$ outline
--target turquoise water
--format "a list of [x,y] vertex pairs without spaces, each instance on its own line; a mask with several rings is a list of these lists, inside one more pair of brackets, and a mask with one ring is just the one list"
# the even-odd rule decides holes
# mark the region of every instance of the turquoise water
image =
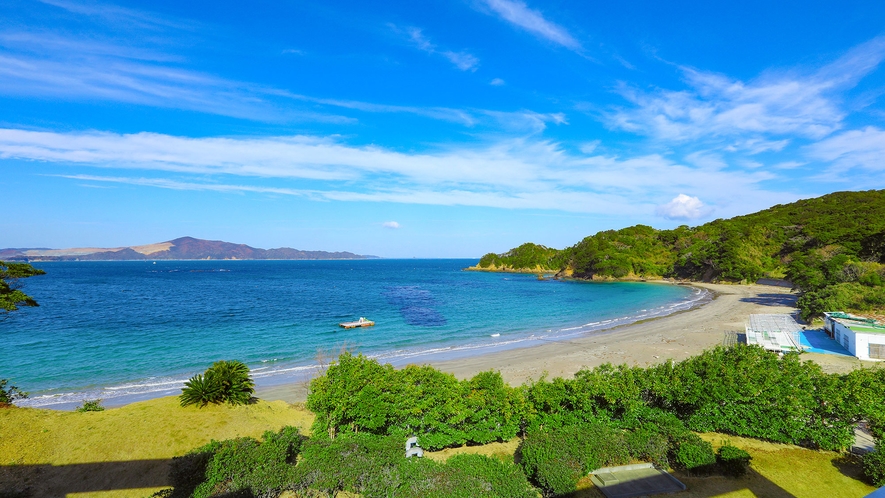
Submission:
[[[25,308],[1,320],[0,375],[32,395],[20,404],[31,406],[62,406],[99,397],[112,405],[147,397],[179,393],[183,381],[218,359],[239,359],[249,365],[259,386],[307,379],[322,359],[334,357],[345,347],[393,364],[418,363],[529,345],[593,333],[621,324],[686,309],[702,301],[705,295],[696,289],[664,284],[540,281],[533,275],[483,273],[460,271],[476,260],[366,260],[358,261],[196,261],[36,263],[48,274],[24,280],[24,290],[40,302],[40,308]],[[345,330],[336,325],[364,316],[377,322],[375,327]]]

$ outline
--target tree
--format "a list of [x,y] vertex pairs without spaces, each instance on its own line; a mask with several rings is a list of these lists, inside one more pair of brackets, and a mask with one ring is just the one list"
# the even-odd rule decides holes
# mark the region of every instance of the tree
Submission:
[[31,297],[19,290],[20,286],[19,279],[46,274],[43,270],[37,269],[26,263],[16,263],[0,261],[0,312],[5,313],[17,310],[19,306],[38,306],[37,302]]
[[12,386],[6,387],[8,383],[8,379],[0,379],[0,405],[7,405],[12,404],[12,402],[18,399],[24,399],[28,397],[28,393],[20,391],[16,386]]

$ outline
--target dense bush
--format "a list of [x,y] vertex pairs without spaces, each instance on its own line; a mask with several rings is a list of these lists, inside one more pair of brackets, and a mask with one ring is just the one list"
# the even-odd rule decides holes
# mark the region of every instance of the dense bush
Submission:
[[344,434],[332,440],[326,439],[309,440],[305,445],[302,458],[296,469],[293,488],[304,493],[313,491],[332,496],[341,491],[356,493],[366,497],[430,497],[449,498],[495,497],[508,498],[533,497],[537,495],[518,466],[514,464],[478,455],[457,455],[442,464],[426,458],[404,458],[403,440],[397,437],[362,434]]
[[751,457],[747,452],[729,444],[725,443],[717,450],[716,461],[724,475],[735,477],[739,477],[745,475],[747,471]]
[[249,404],[253,399],[254,383],[249,375],[249,369],[244,363],[234,360],[228,361],[218,361],[209,367],[203,375],[198,374],[187,381],[180,397],[180,406],[186,406],[194,404],[203,407],[210,403],[216,404],[227,403],[234,405]]
[[866,454],[863,458],[863,465],[864,475],[870,483],[878,487],[885,486],[885,445],[881,440],[877,442],[874,451]]
[[101,399],[97,399],[95,400],[84,400],[82,404],[74,409],[79,412],[93,412],[104,411],[105,407],[101,405]]
[[214,441],[183,456],[174,458],[170,470],[170,480],[173,486],[173,491],[164,495],[170,498],[228,496],[270,497],[275,496],[294,481],[295,469],[294,465],[302,445],[303,438],[295,427],[285,427],[278,432],[269,431],[264,434],[262,442],[249,438],[240,438],[222,441]]
[[575,490],[578,480],[592,470],[606,466],[623,464],[629,462],[631,457],[624,431],[599,423],[561,427],[555,430],[540,430],[528,433],[519,448],[520,464],[528,477],[534,482],[549,496],[564,494]]
[[[732,348],[716,348],[679,363],[669,363],[647,368],[605,365],[576,373],[574,379],[543,379],[515,390],[505,385],[498,373],[486,372],[463,382],[431,368],[412,366],[397,370],[360,356],[344,355],[324,375],[312,381],[307,407],[317,415],[313,433],[331,438],[339,434],[368,432],[381,435],[418,436],[422,446],[429,449],[510,439],[520,432],[529,433],[588,424],[607,424],[638,432],[631,443],[644,458],[659,462],[664,437],[671,448],[686,431],[719,432],[831,450],[846,448],[853,442],[853,425],[863,419],[877,427],[885,417],[885,369],[864,369],[844,375],[827,374],[812,362],[801,362],[795,353],[781,358],[758,347],[740,345]],[[638,447],[648,445],[645,452]]]
[[679,442],[677,447],[673,450],[671,463],[676,468],[682,469],[694,473],[711,473],[716,462],[716,456],[710,443],[701,439],[700,437],[692,433],[688,433],[683,436]]
[[312,380],[306,406],[317,415],[312,432],[334,438],[340,434],[369,432],[377,435],[418,436],[420,445],[429,450],[468,443],[480,444],[511,439],[519,432],[525,409],[521,390],[506,386],[498,372],[482,372],[469,380],[459,381],[452,376],[427,366],[409,366],[398,371],[389,365],[380,365],[377,361],[345,353],[331,365],[325,375]]
[[700,432],[722,432],[786,443],[836,450],[849,446],[853,440],[853,425],[857,419],[856,407],[846,402],[848,393],[842,390],[843,383],[838,376],[824,374],[818,365],[811,362],[801,362],[797,354],[788,354],[781,358],[758,347],[738,345],[732,348],[718,347],[674,365],[665,364],[650,368],[647,377],[647,394],[654,405],[672,412],[685,421],[689,429]]

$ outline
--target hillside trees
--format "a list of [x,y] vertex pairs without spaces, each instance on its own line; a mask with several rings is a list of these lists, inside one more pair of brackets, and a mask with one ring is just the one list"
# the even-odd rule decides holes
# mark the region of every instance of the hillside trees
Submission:
[[788,278],[800,294],[799,306],[805,319],[825,311],[840,310],[864,312],[885,309],[885,190],[860,192],[840,192],[770,208],[753,214],[717,220],[695,227],[681,226],[671,230],[659,230],[643,225],[598,232],[560,251],[533,244],[525,244],[504,254],[489,253],[480,260],[480,267],[533,268],[537,266],[552,270],[571,270],[576,278],[641,278],[670,277],[700,281],[753,282],[761,277]]

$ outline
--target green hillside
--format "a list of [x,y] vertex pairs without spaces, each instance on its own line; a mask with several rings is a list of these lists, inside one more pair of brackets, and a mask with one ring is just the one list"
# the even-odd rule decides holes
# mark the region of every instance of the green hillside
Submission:
[[756,213],[724,220],[720,219],[695,227],[682,226],[671,230],[659,230],[643,225],[599,232],[562,251],[528,243],[503,254],[486,254],[478,265],[485,269],[541,269],[564,272],[579,278],[652,278],[669,277],[701,281],[753,282],[762,277],[787,278],[802,295],[798,303],[806,318],[828,310],[843,309],[861,312],[874,312],[885,308],[885,190],[856,192],[840,192],[770,208]]

